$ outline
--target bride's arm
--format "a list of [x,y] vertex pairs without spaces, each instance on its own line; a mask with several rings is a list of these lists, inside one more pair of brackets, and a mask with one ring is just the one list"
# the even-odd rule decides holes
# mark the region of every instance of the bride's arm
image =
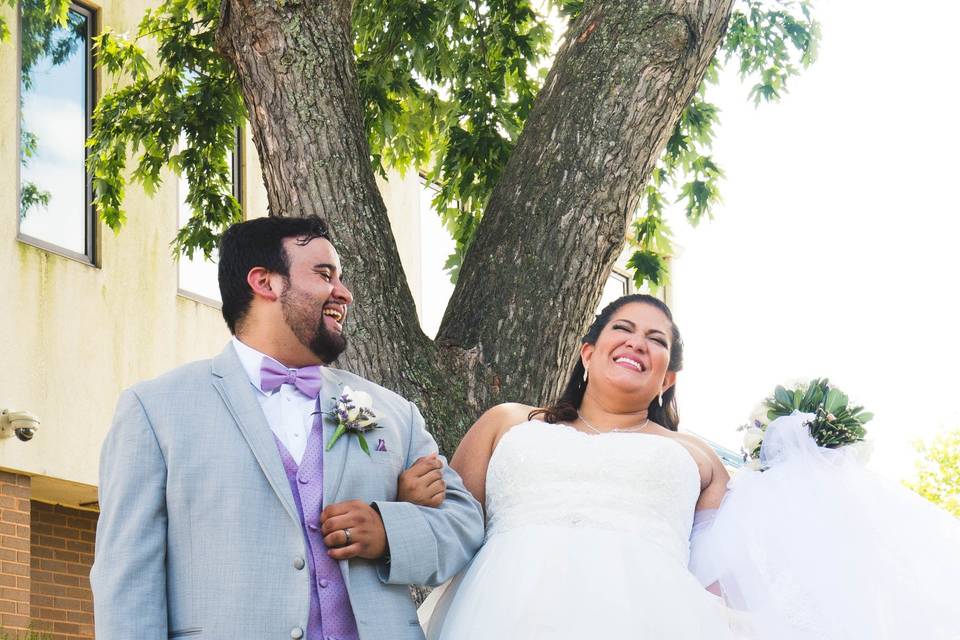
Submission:
[[717,454],[707,443],[692,435],[686,435],[684,439],[696,450],[695,458],[701,470],[701,493],[695,508],[695,514],[691,536],[691,556],[690,569],[698,578],[707,590],[716,595],[722,595],[710,562],[709,553],[704,553],[702,547],[704,537],[709,530],[727,489],[730,478],[729,473]]
[[485,507],[485,483],[488,465],[493,452],[500,438],[510,427],[525,421],[533,407],[515,403],[504,403],[493,407],[485,412],[472,426],[462,440],[450,461],[450,466],[459,474],[468,490],[481,505]]

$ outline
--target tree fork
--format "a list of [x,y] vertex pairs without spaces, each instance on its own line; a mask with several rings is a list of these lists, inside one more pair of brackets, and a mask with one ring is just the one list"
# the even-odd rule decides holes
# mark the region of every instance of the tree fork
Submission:
[[[436,344],[422,333],[392,235],[385,207],[375,183],[357,90],[348,1],[287,0],[283,1],[223,0],[216,46],[236,66],[263,170],[271,215],[321,214],[331,222],[350,283],[359,295],[350,319],[351,346],[342,361],[346,366],[417,402],[444,451],[450,453],[465,429],[490,403],[510,399],[541,403],[557,392],[586,319],[594,308],[638,201],[640,192],[680,112],[692,96],[720,40],[732,0],[668,1],[605,0],[587,3],[567,38],[488,206],[475,241],[467,255]],[[543,270],[540,257],[548,253],[558,259],[557,267]]]

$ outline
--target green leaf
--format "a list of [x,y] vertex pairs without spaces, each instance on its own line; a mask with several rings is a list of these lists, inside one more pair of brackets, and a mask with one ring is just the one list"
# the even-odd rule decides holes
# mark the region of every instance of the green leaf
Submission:
[[363,452],[370,456],[370,450],[367,441],[362,433],[357,433],[358,442]]
[[783,386],[777,386],[774,393],[774,397],[778,403],[785,407],[789,407],[793,406],[793,394],[785,389]]

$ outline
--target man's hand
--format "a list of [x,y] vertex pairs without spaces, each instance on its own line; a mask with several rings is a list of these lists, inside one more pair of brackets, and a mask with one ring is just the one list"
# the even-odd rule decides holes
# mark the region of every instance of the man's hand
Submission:
[[373,560],[379,559],[386,553],[387,537],[381,517],[370,505],[358,500],[329,505],[320,514],[321,530],[330,557],[336,560],[342,560],[358,557]]
[[443,479],[443,463],[435,453],[417,459],[412,466],[401,474],[398,480],[397,501],[437,508],[441,505],[445,497],[446,485]]

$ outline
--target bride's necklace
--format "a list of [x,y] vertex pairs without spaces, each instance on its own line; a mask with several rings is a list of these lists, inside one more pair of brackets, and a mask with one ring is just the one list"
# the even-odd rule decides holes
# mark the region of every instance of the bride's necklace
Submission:
[[614,428],[607,431],[602,431],[589,422],[582,414],[578,412],[579,419],[590,429],[594,432],[600,434],[613,432],[622,433],[638,432],[646,426],[649,422],[649,418],[645,419],[641,424],[632,427],[622,428]]

